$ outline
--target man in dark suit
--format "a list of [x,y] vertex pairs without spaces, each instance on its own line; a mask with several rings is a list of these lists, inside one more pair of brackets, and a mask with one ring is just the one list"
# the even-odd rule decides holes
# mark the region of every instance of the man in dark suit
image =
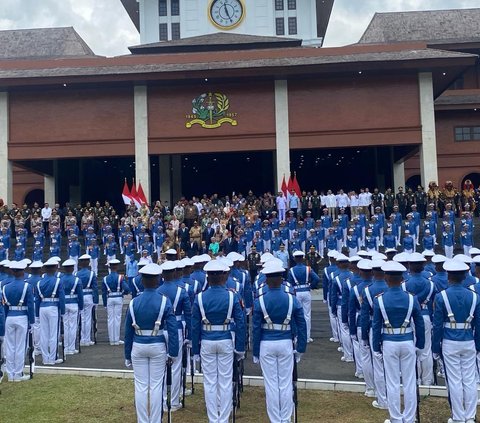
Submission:
[[232,233],[229,231],[226,238],[222,241],[221,248],[224,253],[224,255],[226,255],[233,251],[233,252],[237,252],[238,244],[238,242],[232,237]]
[[188,247],[189,241],[190,239],[189,230],[186,226],[185,223],[182,223],[178,231],[178,239],[180,244],[180,248],[184,251],[186,251]]
[[204,241],[206,245],[207,248],[207,250],[211,242],[211,238],[214,237],[215,233],[214,229],[211,227],[211,223],[208,223],[206,228],[205,229],[202,233],[202,241]]
[[191,258],[199,253],[199,247],[197,242],[192,240],[190,240],[187,245],[187,247],[185,251],[187,256],[190,258]]

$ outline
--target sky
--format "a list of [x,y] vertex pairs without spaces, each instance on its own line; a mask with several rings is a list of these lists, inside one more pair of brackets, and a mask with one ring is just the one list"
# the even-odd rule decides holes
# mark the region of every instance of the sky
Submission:
[[[15,29],[72,26],[88,44],[97,55],[114,56],[128,53],[128,46],[139,44],[139,35],[122,5],[120,0],[0,0],[0,30]],[[357,42],[369,23],[375,12],[465,8],[480,7],[480,0],[335,0],[335,3],[325,41],[325,46],[339,46]]]

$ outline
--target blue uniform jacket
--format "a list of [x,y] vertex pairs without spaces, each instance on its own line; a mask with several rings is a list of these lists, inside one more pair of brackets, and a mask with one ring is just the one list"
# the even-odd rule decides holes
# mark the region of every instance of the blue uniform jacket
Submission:
[[[361,328],[362,340],[369,340],[369,332],[371,325],[371,320],[373,317],[373,301],[376,296],[386,291],[389,288],[384,280],[373,280],[371,284],[364,287],[362,298],[361,312],[360,319]],[[372,302],[371,304],[369,300],[367,294],[367,289],[370,296]]]
[[351,277],[351,272],[345,269],[346,270],[339,270],[335,278],[331,282],[329,293],[329,297],[331,310],[332,314],[336,316],[337,314],[337,306],[340,306],[342,301],[343,282],[348,278]]
[[[136,335],[132,325],[133,321],[129,310],[127,310],[125,322],[125,358],[130,361],[133,343],[149,344],[161,342],[165,342],[164,330],[168,333],[168,341],[167,350],[169,355],[173,357],[178,357],[179,346],[177,322],[173,313],[172,305],[169,299],[167,298],[166,304],[159,329],[158,336],[142,336]],[[158,319],[163,296],[154,289],[146,289],[142,295],[133,299],[133,307],[136,323],[143,330],[153,330],[155,323]]]
[[253,296],[251,282],[249,273],[237,267],[233,267],[231,270],[231,275],[242,283],[243,287],[243,293],[245,304],[245,308],[250,309],[253,305]]
[[[64,289],[62,283],[59,284],[55,297],[59,300],[53,303],[49,301],[52,296],[56,283],[58,277],[55,275],[53,276],[45,275],[37,284],[35,287],[35,313],[36,317],[39,317],[39,313],[40,307],[43,307],[55,305],[58,307],[60,315],[64,316],[65,312],[65,294]],[[40,297],[40,292],[43,296],[45,298]],[[38,285],[41,287],[39,293]]]
[[[81,280],[76,276],[72,274],[63,274],[60,279],[64,289],[65,293],[65,304],[78,304],[78,309],[83,310],[84,301],[83,298],[83,286]],[[75,281],[78,280],[76,287],[75,286]],[[73,288],[75,290],[72,292]]]
[[6,336],[5,335],[5,313],[3,305],[0,305],[0,337]]
[[294,287],[306,285],[310,285],[308,287],[296,288],[296,292],[301,292],[310,291],[310,289],[317,289],[320,279],[318,275],[309,267],[308,274],[308,281],[307,278],[307,266],[302,263],[291,268],[288,274],[288,282]]
[[[192,322],[191,320],[192,312],[190,299],[185,289],[180,286],[175,280],[172,281],[164,282],[157,290],[157,292],[168,297],[172,305],[172,311],[177,321],[177,329],[183,330],[183,321],[185,321],[185,339],[191,339],[191,326]],[[174,307],[178,289],[182,290],[175,310]]]
[[[469,329],[454,329],[444,328],[444,323],[450,322],[442,295],[440,293],[435,296],[435,309],[433,319],[432,352],[440,355],[441,349],[441,344],[444,339],[455,341],[468,341],[475,340],[476,351],[480,353],[480,300],[477,294],[477,302],[474,313],[474,318]],[[451,285],[445,290],[447,296],[457,323],[464,323],[469,315],[470,310],[472,303],[472,291],[458,285]]]
[[4,306],[5,318],[17,316],[28,316],[28,323],[33,324],[35,320],[34,309],[34,298],[32,290],[28,288],[22,305],[27,307],[27,310],[10,310],[9,304],[12,306],[18,306],[23,292],[26,281],[22,278],[18,279],[15,279],[10,283],[4,287],[4,295],[3,299],[5,303]]
[[[431,289],[431,285],[429,280],[420,274],[415,273],[411,273],[408,279],[405,283],[405,290],[415,296],[419,303],[422,307],[424,314],[428,314],[432,308],[433,300],[435,296],[435,291],[429,296]],[[426,309],[427,306],[429,310]]]
[[[260,344],[262,340],[269,341],[284,340],[293,339],[293,334],[297,335],[297,342],[295,349],[300,353],[305,353],[307,341],[306,323],[303,312],[303,307],[293,295],[293,306],[290,324],[290,330],[277,330],[263,329],[262,325],[266,323],[259,301],[255,299],[253,318],[253,356],[259,357],[260,353]],[[283,324],[288,312],[290,294],[286,292],[284,288],[270,288],[262,295],[266,310],[271,320],[275,324]]]
[[[212,286],[202,293],[202,299],[206,316],[211,325],[223,325],[226,319],[229,305],[229,291],[223,286]],[[214,341],[232,339],[232,334],[230,330],[222,331],[207,331],[202,328],[202,317],[199,306],[197,297],[194,303],[192,315],[192,345],[193,353],[197,355],[200,353],[200,348],[202,340]],[[235,350],[242,353],[245,349],[245,316],[240,304],[238,295],[234,294],[234,298],[232,314],[232,320],[235,324],[231,326],[235,334]]]
[[437,292],[440,292],[448,287],[448,279],[447,272],[443,271],[442,272],[438,272],[430,279],[434,282],[435,286]]
[[130,291],[132,298],[134,298],[139,295],[143,293],[144,289],[142,282],[141,274],[136,276],[131,278],[130,277],[128,282]]
[[83,294],[88,295],[92,294],[93,298],[93,303],[98,305],[99,301],[98,286],[97,282],[97,278],[94,272],[86,268],[83,268],[76,272],[76,276],[81,280],[83,289]]
[[[393,328],[400,328],[405,320],[409,306],[409,298],[411,294],[404,292],[401,287],[388,288],[383,294],[381,294],[389,322]],[[374,298],[374,312],[372,325],[373,345],[373,351],[377,352],[381,352],[381,343],[384,341],[390,341],[397,342],[414,340],[414,336],[413,332],[401,334],[393,334],[383,333],[384,323],[384,319],[379,306],[378,297]],[[411,319],[412,317],[415,325],[415,331],[416,347],[420,349],[424,349],[425,339],[425,333],[424,322],[418,301],[414,299]]]
[[[107,304],[107,299],[109,295],[117,296],[121,296],[126,295],[130,292],[127,284],[123,275],[119,275],[117,272],[112,272],[104,278],[102,284],[102,296],[103,304],[106,308]],[[120,290],[118,290],[118,280],[119,276],[121,276],[120,286]],[[107,284],[110,290],[110,294],[107,288]]]
[[349,275],[344,279],[342,283],[342,287],[341,314],[341,319],[342,323],[348,324],[349,318],[349,298],[351,289],[359,282],[359,277],[353,274],[352,272],[348,271]]
[[[351,335],[357,336],[357,327],[360,327],[360,315],[362,300],[362,295],[363,297],[365,287],[371,284],[371,280],[364,280],[360,279],[358,283],[355,285],[356,289],[350,290],[349,297],[349,306],[348,310],[349,316],[349,330]],[[358,297],[356,296],[358,292]]]
[[331,275],[335,272],[336,272],[338,268],[337,268],[336,264],[332,264],[324,268],[323,277],[323,285],[322,283],[324,302],[325,300],[326,302],[329,297],[329,293],[331,281]]

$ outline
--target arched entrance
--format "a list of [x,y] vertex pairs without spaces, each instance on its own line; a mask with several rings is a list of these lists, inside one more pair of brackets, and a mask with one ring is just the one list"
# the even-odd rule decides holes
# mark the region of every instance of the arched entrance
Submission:
[[40,189],[34,189],[27,193],[25,197],[24,203],[25,203],[29,206],[27,207],[32,207],[35,202],[36,202],[41,205],[43,205],[44,199],[44,190]]
[[413,175],[406,181],[405,185],[410,188],[414,191],[417,189],[418,185],[421,185],[421,179],[420,175]]
[[476,189],[479,188],[480,184],[480,173],[474,172],[476,173],[471,173],[465,176],[462,181],[461,184],[461,189],[463,189],[463,186],[466,180],[471,180],[471,181],[473,185]]

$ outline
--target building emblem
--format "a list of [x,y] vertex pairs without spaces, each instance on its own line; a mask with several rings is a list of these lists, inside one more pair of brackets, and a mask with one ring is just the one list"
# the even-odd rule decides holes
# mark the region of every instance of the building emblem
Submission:
[[220,93],[204,93],[192,100],[192,114],[185,115],[187,120],[186,124],[186,128],[190,128],[197,124],[207,129],[213,129],[221,127],[223,124],[228,123],[235,127],[238,124],[236,119],[237,113],[233,113],[229,111],[230,105],[228,97],[224,94]]

